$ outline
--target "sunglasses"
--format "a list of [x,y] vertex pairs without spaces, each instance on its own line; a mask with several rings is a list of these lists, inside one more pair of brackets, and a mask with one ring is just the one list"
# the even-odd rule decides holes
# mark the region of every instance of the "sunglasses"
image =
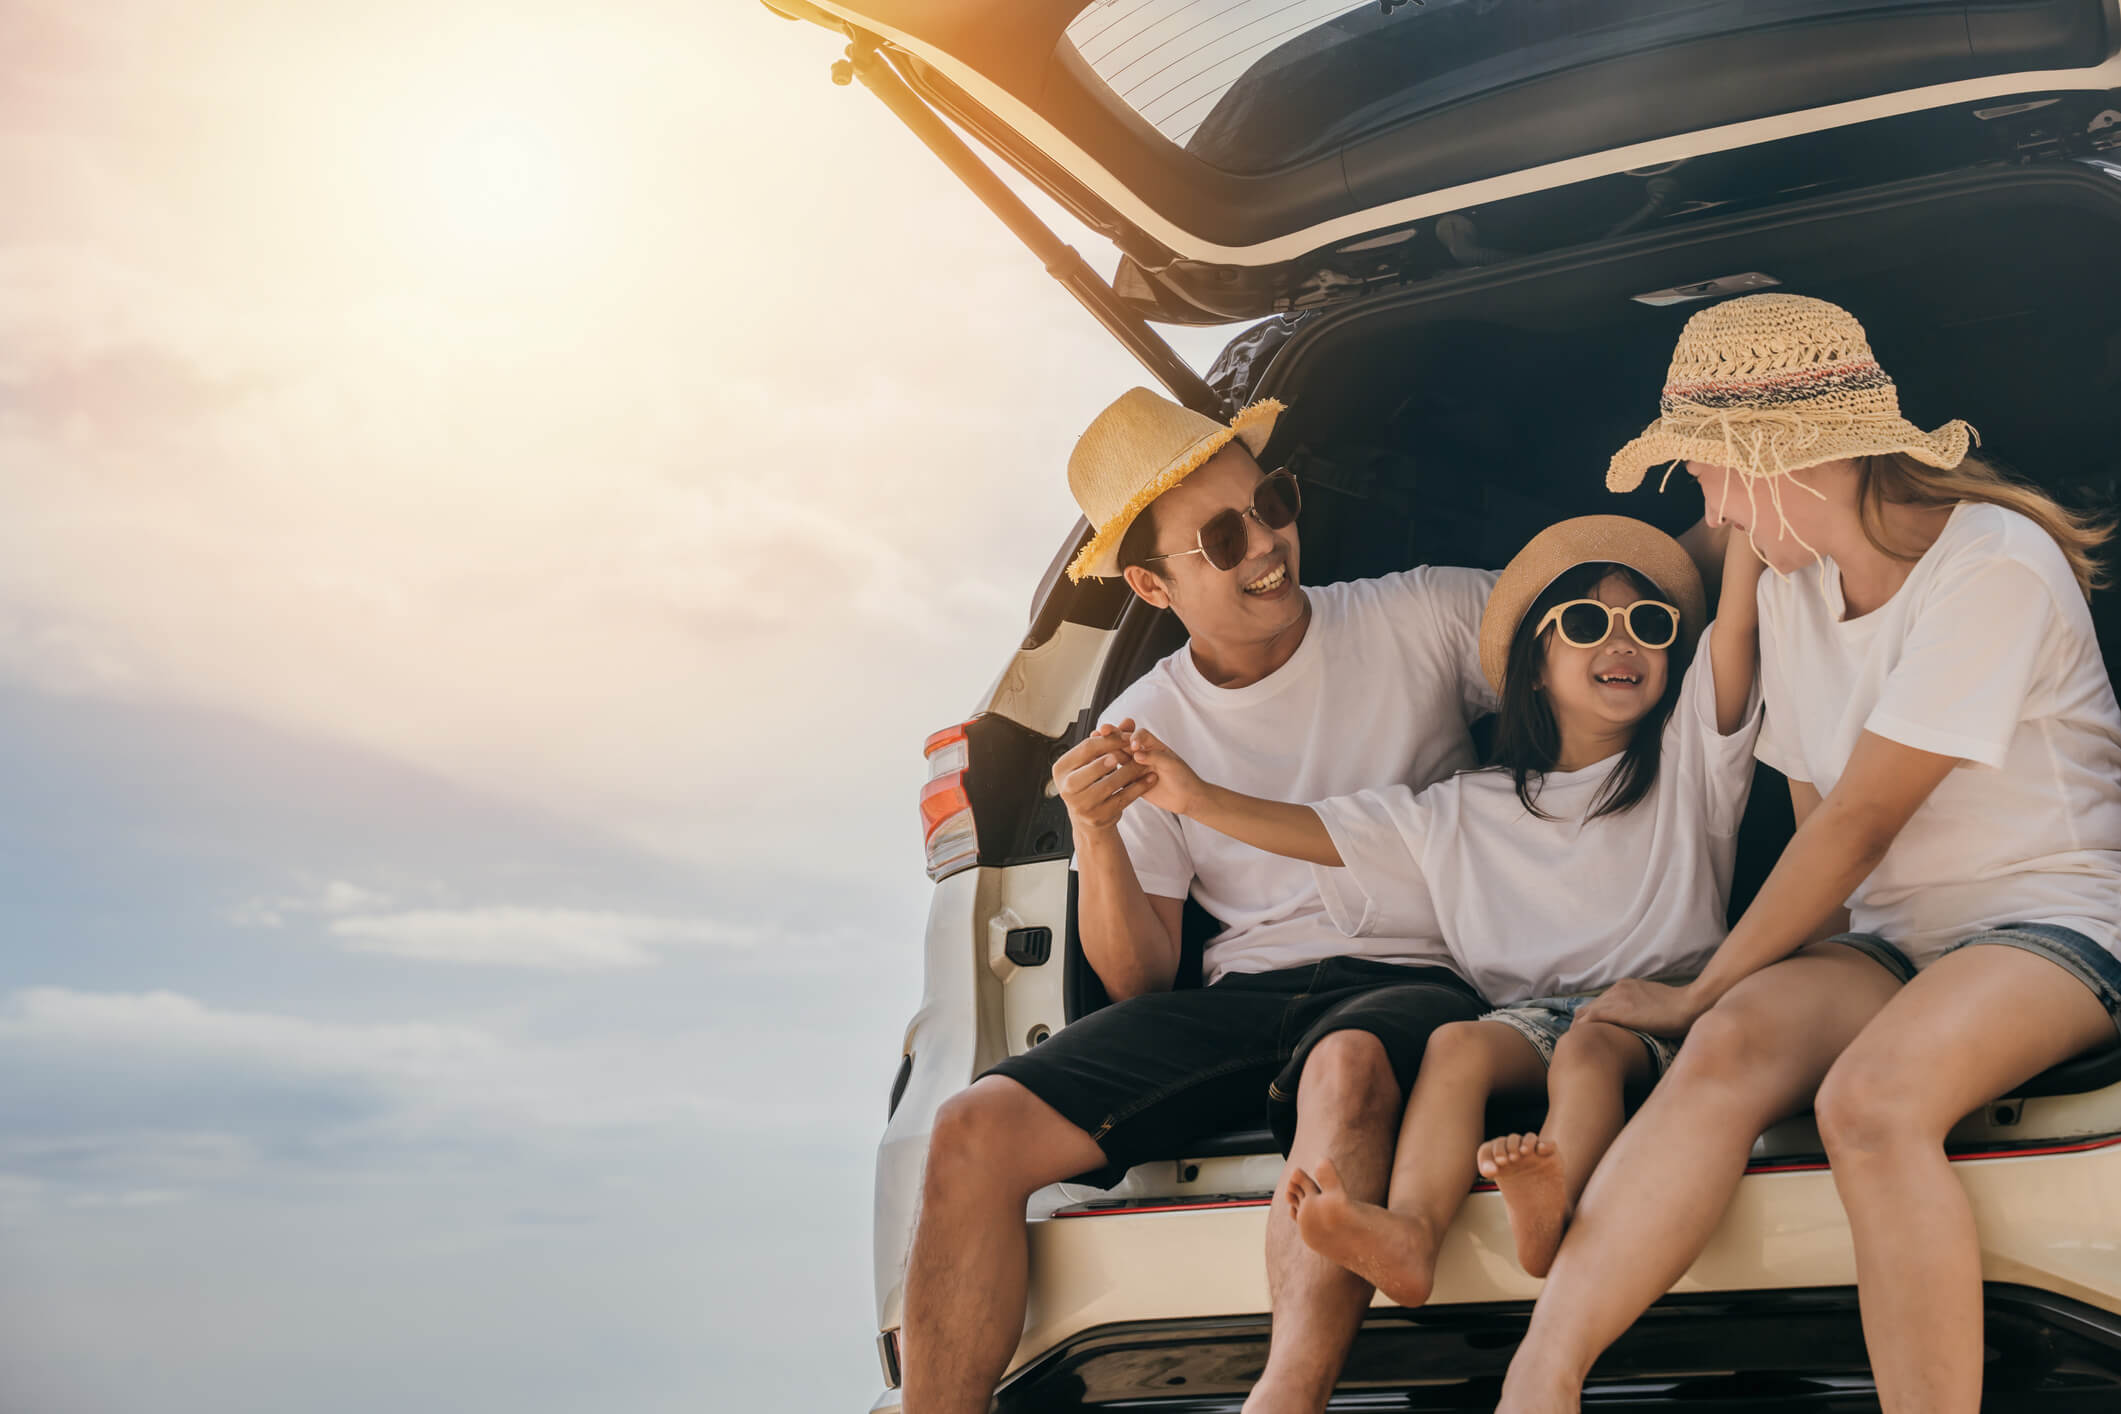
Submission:
[[1607,640],[1616,621],[1624,625],[1631,639],[1646,649],[1666,649],[1676,641],[1680,624],[1679,611],[1668,603],[1647,599],[1616,607],[1594,599],[1576,599],[1552,607],[1539,622],[1536,633],[1543,634],[1550,625],[1556,625],[1562,640],[1578,648],[1594,648]]
[[1217,571],[1235,570],[1245,559],[1250,537],[1244,519],[1248,514],[1271,532],[1293,524],[1302,506],[1295,474],[1280,468],[1264,477],[1255,490],[1251,506],[1244,510],[1226,509],[1212,516],[1199,529],[1196,548],[1143,558],[1143,564],[1199,554]]

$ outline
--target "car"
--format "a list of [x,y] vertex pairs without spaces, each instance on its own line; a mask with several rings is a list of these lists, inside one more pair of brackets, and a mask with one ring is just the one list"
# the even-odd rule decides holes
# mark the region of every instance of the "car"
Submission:
[[[1600,485],[1605,459],[1647,420],[1680,322],[1705,299],[1777,287],[1836,300],[1858,312],[1918,422],[1964,414],[2016,469],[2076,507],[2121,507],[2121,10],[2110,0],[1578,0],[765,0],[846,39],[833,78],[865,85],[944,159],[1177,400],[1214,416],[1266,395],[1290,404],[1268,453],[1304,480],[1304,568],[1319,583],[1437,562],[1497,567],[1536,530],[1570,515],[1620,510],[1677,531],[1702,513],[1688,477],[1617,500]],[[1061,571],[1088,533],[1078,522],[1034,591],[1024,638],[967,718],[928,737],[920,813],[931,879],[923,996],[897,1059],[875,1179],[875,1268],[883,1411],[896,1411],[903,1270],[936,1109],[1000,1057],[1029,1049],[1106,1002],[1075,938],[1069,826],[1048,772],[1122,688],[1183,641],[1179,624],[1110,581],[1070,582]],[[1101,1191],[1057,1184],[1030,1204],[1030,1311],[997,1407],[1234,1411],[1263,1363],[1268,1325],[1261,1238],[1279,1158],[1265,1129],[1216,1136]],[[1948,1146],[1977,1214],[1986,1261],[1989,1409],[2121,1410],[2121,1049],[2062,1066],[1965,1118]],[[1715,1240],[1685,1277],[1595,1368],[1585,1401],[1602,1409],[1875,1409],[1856,1306],[1850,1238],[1814,1124],[1798,1117],[1766,1132]],[[1430,1304],[1408,1312],[1378,1298],[1346,1363],[1336,1408],[1489,1408],[1539,1285],[1516,1268],[1498,1197],[1476,1192],[1447,1240]],[[1741,840],[1734,918],[1790,835],[1787,793],[1763,766]],[[1035,184],[1121,252],[1109,280],[1056,238],[995,174],[997,160]],[[1234,325],[1234,337],[1204,377],[1171,352],[1155,324]],[[2093,607],[2109,663],[2121,663],[2121,611],[2109,591]],[[1189,907],[1186,985],[1198,985],[1198,947],[1219,925]]]

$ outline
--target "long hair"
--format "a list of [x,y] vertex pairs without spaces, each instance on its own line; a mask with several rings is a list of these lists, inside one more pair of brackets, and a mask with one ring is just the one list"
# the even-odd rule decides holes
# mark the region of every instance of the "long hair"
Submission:
[[[1544,634],[1533,631],[1548,610],[1560,602],[1587,597],[1608,577],[1618,572],[1642,595],[1673,602],[1672,596],[1630,567],[1612,563],[1591,563],[1570,568],[1534,600],[1513,634],[1505,667],[1502,695],[1493,740],[1491,767],[1511,773],[1520,802],[1536,818],[1551,819],[1536,803],[1541,783],[1560,758],[1560,730],[1546,695],[1538,690],[1545,668],[1547,637],[1556,631],[1551,625]],[[1641,802],[1654,788],[1660,764],[1663,730],[1675,706],[1689,658],[1682,650],[1683,638],[1667,651],[1667,679],[1661,699],[1635,725],[1630,742],[1609,774],[1586,819],[1625,812]]]
[[1942,506],[1961,501],[1983,502],[2015,511],[2036,522],[2060,547],[2086,597],[2108,582],[2098,553],[2116,530],[2111,519],[2063,507],[2042,491],[2006,476],[1991,463],[1971,453],[1950,471],[1932,467],[1902,452],[1859,458],[1858,499],[1859,518],[1867,538],[1881,552],[1905,562],[1921,558],[1887,543],[1884,533],[1884,506],[1889,503]]

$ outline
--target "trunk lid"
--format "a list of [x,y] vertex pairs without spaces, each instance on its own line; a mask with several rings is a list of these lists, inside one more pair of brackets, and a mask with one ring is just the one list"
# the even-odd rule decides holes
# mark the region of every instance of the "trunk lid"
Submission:
[[[2112,0],[1360,0],[765,0],[772,9],[871,40],[918,94],[1119,245],[1118,292],[1149,318],[1207,324],[1285,312],[1369,287],[1383,270],[1395,284],[1419,277],[1429,256],[1454,269],[1515,251],[1478,214],[1538,194],[1578,188],[1607,222],[1561,233],[1571,241],[1764,198],[1789,188],[1789,152],[1754,173],[1732,156],[1795,143],[1844,184],[1904,176],[1912,158],[1928,169],[2016,158],[2016,128],[2050,125],[2058,156],[2098,152],[2101,132],[2121,146],[2121,19]],[[1712,194],[1697,194],[1689,170],[1716,167]]]

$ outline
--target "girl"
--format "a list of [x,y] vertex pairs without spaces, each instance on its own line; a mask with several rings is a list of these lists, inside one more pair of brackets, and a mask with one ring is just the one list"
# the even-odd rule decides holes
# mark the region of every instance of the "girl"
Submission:
[[[1262,801],[1207,784],[1148,731],[1134,733],[1133,751],[1156,777],[1147,799],[1256,847],[1314,863],[1331,916],[1346,933],[1442,937],[1467,978],[1501,1010],[1433,1033],[1407,1104],[1386,1207],[1350,1198],[1328,1161],[1313,1178],[1295,1170],[1285,1191],[1306,1242],[1408,1307],[1428,1299],[1439,1241],[1480,1171],[1499,1183],[1524,1269],[1543,1275],[1586,1178],[1623,1123],[1623,1090],[1656,1079],[1673,1048],[1643,1031],[1573,1020],[1588,995],[1625,977],[1690,976],[1722,938],[1735,837],[1748,791],[1759,711],[1755,691],[1757,557],[1735,535],[1725,558],[1721,611],[1704,649],[1687,661],[1706,612],[1699,574],[1679,544],[1643,523],[1619,517],[1583,517],[1543,531],[1502,572],[1482,620],[1482,664],[1501,701],[1493,768],[1461,773],[1418,793],[1398,785],[1304,806]],[[1550,1116],[1542,1132],[1481,1143],[1488,1098],[1546,1088]]]
[[1927,434],[1908,424],[1855,319],[1824,301],[1771,293],[1697,312],[1680,336],[1658,423],[1615,458],[1607,484],[1630,490],[1657,461],[1682,460],[1703,485],[1710,513],[1749,533],[1778,574],[1760,588],[1763,678],[1768,724],[1758,755],[1788,775],[1799,828],[1761,892],[1698,979],[1681,986],[1625,982],[1585,1009],[1584,1017],[1688,1039],[1672,1072],[1627,1129],[1581,1202],[1584,1220],[1561,1249],[1505,1384],[1503,1411],[1576,1411],[1592,1360],[1686,1270],[1713,1234],[1761,1130],[1812,1103],[1852,1231],[1863,1326],[1885,1410],[1969,1414],[1978,1409],[1984,1344],[1980,1253],[1970,1208],[1945,1159],[1944,1135],[1957,1119],[2044,1069],[2115,1040],[2121,1005],[2115,917],[2121,909],[2121,721],[2086,604],[2106,531],[1968,456],[1964,422]]

